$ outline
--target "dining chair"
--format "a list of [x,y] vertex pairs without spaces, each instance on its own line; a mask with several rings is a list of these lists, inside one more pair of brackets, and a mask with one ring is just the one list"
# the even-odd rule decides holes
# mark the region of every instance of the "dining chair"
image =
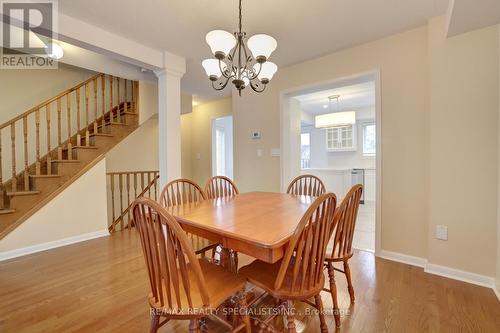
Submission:
[[[209,179],[205,187],[205,194],[208,199],[214,199],[219,198],[232,197],[239,194],[239,190],[232,180],[227,177],[223,176],[215,176]],[[224,266],[229,266],[231,270],[236,272],[238,268],[238,253],[232,250],[223,248],[222,245],[219,244],[214,247],[212,254],[213,259],[215,263],[221,264]]]
[[[348,286],[348,290],[350,297],[351,304],[355,303],[354,289],[352,283],[351,274],[348,261],[353,255],[352,243],[358,210],[363,190],[363,186],[358,184],[352,187],[336,211],[334,219],[336,227],[335,230],[331,230],[332,234],[329,238],[333,237],[333,243],[331,253],[328,249],[325,259],[325,265],[328,271],[330,288],[325,290],[331,293],[334,309],[334,315],[337,328],[340,326],[340,315],[338,305],[336,284],[334,272],[337,271],[345,274]],[[333,266],[338,262],[343,262],[343,270]]]
[[[304,302],[316,308],[319,315],[321,332],[328,332],[324,317],[323,306],[320,294],[324,286],[325,278],[323,272],[324,261],[330,229],[334,227],[334,214],[336,206],[336,196],[332,193],[326,193],[316,199],[302,217],[289,241],[284,257],[274,264],[267,263],[263,261],[257,260],[239,270],[240,274],[246,276],[249,282],[262,289],[281,302],[286,309],[285,313],[288,332],[296,332],[293,312],[293,305],[292,301],[296,300]],[[314,303],[308,300],[314,297]]]
[[[232,298],[237,302],[240,318],[232,323],[231,332],[237,332],[243,330],[250,333],[250,321],[246,313],[245,278],[214,265],[205,260],[198,259],[185,233],[174,217],[156,202],[148,198],[137,198],[133,204],[132,211],[140,237],[151,289],[148,299],[150,307],[151,320],[150,333],[157,332],[158,328],[170,320],[190,320],[189,333],[201,333],[200,320],[222,304],[227,298]],[[160,323],[161,317],[166,318]]]
[[[199,185],[189,179],[182,178],[180,179],[176,179],[165,185],[160,196],[160,203],[163,207],[167,208],[175,206],[196,203],[206,199],[206,195]],[[206,252],[213,250],[217,244],[214,244],[203,238],[193,234],[187,233],[189,239],[191,239],[192,245],[195,249],[196,254],[206,257]]]
[[302,175],[295,178],[289,185],[287,191],[288,194],[297,195],[302,195],[313,196],[317,197],[325,193],[326,191],[324,184],[321,179],[313,175],[306,174],[308,175]]
[[224,197],[228,197],[233,196],[239,194],[239,190],[232,180],[227,177],[223,176],[215,176],[210,178],[207,183],[205,187],[205,192],[207,199],[212,199]]

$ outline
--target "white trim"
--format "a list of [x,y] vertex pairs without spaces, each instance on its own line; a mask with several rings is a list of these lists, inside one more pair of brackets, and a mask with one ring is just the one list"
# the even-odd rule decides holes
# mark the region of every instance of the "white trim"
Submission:
[[107,229],[102,230],[65,238],[58,240],[39,244],[18,249],[0,252],[0,261],[7,260],[23,256],[56,248],[97,238],[109,236],[109,233]]
[[424,268],[428,261],[424,258],[407,255],[395,252],[385,250],[381,250],[375,255],[378,257],[389,260],[418,267]]
[[495,294],[496,295],[498,300],[500,301],[500,291],[498,287],[494,287],[493,290]]
[[427,263],[424,269],[425,272],[428,273],[445,277],[469,283],[490,288],[495,289],[495,278],[481,275],[456,269],[450,267]]
[[331,80],[327,80],[287,89],[280,91],[280,145],[281,149],[280,162],[280,188],[282,192],[286,191],[288,179],[286,179],[287,173],[284,166],[290,165],[286,142],[289,135],[288,130],[282,125],[287,119],[286,114],[286,99],[295,93],[306,90],[316,89],[319,87],[344,83],[348,85],[350,81],[354,81],[360,78],[374,76],[376,101],[375,105],[376,139],[376,195],[376,199],[375,254],[381,252],[382,206],[382,192],[383,182],[382,178],[383,158],[382,125],[383,127],[381,86],[381,81],[380,68],[373,68],[375,69],[348,76],[340,77]]
[[500,293],[495,284],[495,278],[453,268],[430,263],[424,258],[412,256],[390,251],[382,250],[375,256],[388,260],[423,268],[426,273],[461,281],[468,283],[493,289],[493,290],[500,301]]

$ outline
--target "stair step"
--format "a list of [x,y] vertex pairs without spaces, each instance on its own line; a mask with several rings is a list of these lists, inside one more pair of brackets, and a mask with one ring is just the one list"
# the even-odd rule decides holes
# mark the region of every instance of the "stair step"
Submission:
[[36,179],[51,178],[56,178],[61,177],[60,175],[56,174],[53,174],[49,175],[31,175],[28,177]]
[[13,197],[16,196],[25,196],[36,195],[42,193],[39,191],[17,191],[15,192],[7,192],[7,196]]
[[73,159],[71,160],[53,160],[50,162],[55,163],[78,163],[81,161],[77,159]]
[[90,137],[94,136],[109,137],[114,137],[114,135],[113,134],[105,133],[90,133]]
[[[98,147],[92,146],[73,146],[72,149],[87,149],[94,150],[98,149]],[[63,151],[67,151],[69,149],[67,148],[63,148]]]
[[15,212],[15,210],[13,209],[0,209],[0,215],[2,215],[11,214]]

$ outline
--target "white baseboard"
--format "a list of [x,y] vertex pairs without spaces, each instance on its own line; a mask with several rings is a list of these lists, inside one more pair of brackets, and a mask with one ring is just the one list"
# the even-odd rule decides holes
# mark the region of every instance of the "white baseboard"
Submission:
[[499,289],[500,287],[499,286],[495,286],[497,287],[493,288],[494,291],[499,301],[500,301],[500,289]]
[[390,251],[382,250],[375,254],[381,258],[406,264],[419,267],[424,268],[424,272],[444,277],[469,283],[493,289],[499,300],[500,300],[500,292],[497,288],[495,279],[491,277],[464,271],[445,266],[438,265],[430,263],[424,258],[412,256]]
[[76,243],[97,238],[106,236],[110,235],[107,229],[97,231],[53,241],[35,245],[13,250],[6,251],[4,252],[0,252],[0,261],[3,261],[43,251]]
[[424,258],[417,257],[403,254],[395,252],[385,250],[381,250],[375,255],[381,258],[406,264],[419,267],[424,268],[428,261]]
[[428,273],[445,277],[477,285],[490,288],[495,289],[495,278],[481,275],[475,273],[469,272],[435,264],[427,263],[424,269],[424,271]]

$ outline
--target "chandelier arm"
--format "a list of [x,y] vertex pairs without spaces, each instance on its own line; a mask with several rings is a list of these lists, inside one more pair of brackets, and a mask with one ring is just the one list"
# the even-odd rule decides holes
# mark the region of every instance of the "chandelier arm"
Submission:
[[218,91],[222,90],[226,87],[228,83],[231,78],[231,76],[227,78],[223,84],[222,83],[221,81],[219,84],[219,88],[216,87],[215,82],[217,81],[212,81],[212,85],[213,89],[217,90]]
[[260,88],[259,90],[257,85],[256,87],[251,81],[250,83],[250,87],[251,85],[252,90],[258,93],[259,93],[263,92],[266,88],[266,84],[264,84],[259,81],[262,86],[261,90]]
[[223,70],[222,67],[222,63],[223,61],[219,59],[219,67],[220,71],[222,74],[224,78],[228,78],[231,76],[227,73],[228,71],[228,67],[226,67],[226,70]]
[[262,63],[259,63],[260,66],[258,71],[256,74],[255,72],[252,68],[251,72],[255,75],[251,76],[253,77],[248,79],[253,80],[257,78],[260,73],[262,69]]

